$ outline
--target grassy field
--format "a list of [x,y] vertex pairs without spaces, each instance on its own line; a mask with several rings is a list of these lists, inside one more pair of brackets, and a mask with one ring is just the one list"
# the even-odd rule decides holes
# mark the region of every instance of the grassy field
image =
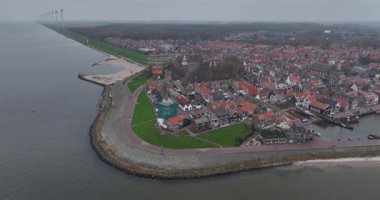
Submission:
[[101,41],[97,39],[88,37],[66,29],[55,29],[56,31],[81,43],[85,45],[87,45],[99,50],[115,56],[127,59],[134,61],[143,65],[147,64],[148,60],[147,56],[143,53],[137,51],[131,50],[124,48],[117,47],[111,44]]
[[144,54],[140,52],[129,50],[124,48],[120,48],[113,45],[96,39],[90,38],[88,38],[89,43],[87,44],[95,48],[110,54],[114,55],[118,57],[126,58],[141,64],[145,65],[147,62],[147,56]]
[[200,141],[193,137],[189,136],[186,131],[174,135],[170,134],[161,134],[160,131],[156,126],[156,122],[155,117],[151,103],[150,103],[147,95],[144,92],[139,95],[132,119],[132,128],[139,137],[145,141],[149,143],[157,146],[161,146],[167,148],[174,148],[178,149],[189,148],[207,148],[216,147],[215,145]]
[[208,141],[210,141],[221,145],[225,147],[235,147],[240,144],[238,144],[237,139],[249,133],[250,129],[246,124],[240,123],[241,124],[236,124],[221,128],[209,131],[210,132],[203,133],[198,136],[199,137]]
[[159,130],[155,127],[155,123],[154,121],[149,123],[135,127],[133,127],[133,129],[140,138],[149,143],[157,146],[161,146],[167,148],[179,149],[194,148],[211,148],[216,147],[218,146],[201,141],[200,141],[193,137],[188,135],[187,131],[183,131],[174,135],[170,134],[160,134]]
[[138,97],[137,101],[133,115],[132,120],[132,124],[138,124],[155,119],[155,117],[153,109],[151,104],[149,98],[145,92],[142,92]]
[[135,77],[128,83],[128,87],[131,92],[134,92],[137,88],[146,83],[146,82],[148,78],[148,77],[145,73],[141,74]]

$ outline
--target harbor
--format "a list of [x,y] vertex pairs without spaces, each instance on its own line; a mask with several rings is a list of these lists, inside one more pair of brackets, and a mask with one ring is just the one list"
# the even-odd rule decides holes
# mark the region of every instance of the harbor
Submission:
[[376,141],[380,140],[380,134],[378,128],[374,127],[373,125],[379,122],[380,118],[380,105],[377,105],[365,108],[360,108],[346,112],[342,112],[336,113],[332,115],[324,115],[313,112],[303,108],[295,107],[295,108],[287,110],[282,114],[291,120],[305,119],[313,122],[313,128],[316,132],[320,133],[321,137],[327,139],[340,145],[347,145],[355,143],[360,143],[372,141]]
[[291,109],[286,112],[286,116],[293,118],[300,118],[298,119],[304,118],[308,119],[316,123],[321,123],[325,122],[345,129],[352,130],[356,127],[352,125],[360,123],[360,118],[363,117],[373,115],[380,115],[380,104],[376,105],[354,109],[343,112],[333,113],[329,115],[320,114],[301,107],[299,106],[295,106],[295,109]]
[[357,141],[365,141],[369,139],[368,136],[371,134],[376,135],[380,135],[378,128],[374,124],[378,123],[380,119],[380,115],[374,115],[368,115],[360,117],[360,122],[356,124],[352,124],[353,128],[352,130],[346,129],[335,125],[328,122],[324,121],[315,122],[313,126],[314,129],[322,134],[322,136],[330,140],[348,144]]

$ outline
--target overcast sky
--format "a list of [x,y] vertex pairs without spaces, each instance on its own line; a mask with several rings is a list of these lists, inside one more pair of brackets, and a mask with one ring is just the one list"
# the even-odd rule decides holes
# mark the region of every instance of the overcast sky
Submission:
[[63,8],[67,19],[94,20],[116,20],[127,21],[142,20],[146,21],[175,20],[228,21],[342,21],[346,22],[353,21],[380,21],[380,0],[0,0],[0,20],[13,20],[36,19],[36,15],[46,12],[50,10]]

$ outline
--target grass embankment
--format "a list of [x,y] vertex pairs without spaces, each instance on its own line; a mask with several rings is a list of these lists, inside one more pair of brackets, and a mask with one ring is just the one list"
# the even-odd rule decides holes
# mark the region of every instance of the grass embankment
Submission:
[[148,75],[144,73],[141,74],[135,77],[131,80],[130,81],[129,83],[128,81],[128,87],[131,92],[133,92],[142,85],[145,84],[148,79]]
[[140,138],[149,143],[157,146],[161,146],[167,148],[183,149],[186,148],[206,148],[217,147],[211,144],[200,141],[193,137],[189,136],[186,131],[182,131],[181,133],[173,135],[171,134],[161,134],[159,129],[156,126],[156,120],[152,106],[145,92],[142,92],[139,96],[137,102],[133,115],[132,120],[132,128],[134,131]]
[[117,47],[111,44],[92,38],[88,38],[88,45],[105,52],[118,57],[129,59],[138,63],[145,65],[147,62],[147,56],[144,54],[136,51],[130,50],[123,48]]
[[249,133],[250,129],[246,124],[242,123],[238,124],[236,124],[221,128],[220,128],[203,133],[198,136],[199,137],[205,140],[213,142],[221,145],[224,147],[235,147],[239,145],[238,139],[244,136],[248,133]]
[[137,63],[144,65],[146,65],[148,61],[147,55],[141,52],[136,51],[123,48],[117,47],[113,45],[91,37],[85,36],[81,34],[65,29],[59,28],[61,29],[53,29],[56,30],[56,31],[85,45],[90,46],[94,48],[112,55],[136,62]]

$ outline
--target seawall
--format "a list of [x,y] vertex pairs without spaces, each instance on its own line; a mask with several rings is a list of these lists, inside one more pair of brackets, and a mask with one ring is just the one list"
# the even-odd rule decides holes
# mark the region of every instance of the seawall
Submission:
[[[201,178],[225,175],[244,171],[264,169],[272,167],[276,167],[290,165],[295,162],[319,159],[374,156],[380,155],[380,146],[354,147],[341,147],[326,149],[298,151],[278,152],[273,152],[269,154],[263,153],[261,156],[256,153],[251,153],[254,158],[250,159],[251,156],[244,157],[238,161],[224,162],[200,165],[196,167],[185,168],[172,165],[169,167],[161,166],[161,163],[146,163],[134,160],[132,157],[122,156],[119,152],[115,152],[114,148],[107,141],[102,134],[103,127],[111,106],[109,95],[112,89],[113,90],[112,86],[103,86],[102,99],[98,115],[92,125],[90,131],[91,144],[94,149],[102,160],[114,167],[126,173],[148,178],[165,179],[184,179]],[[237,156],[239,153],[233,154]],[[242,152],[241,154],[247,154]]]

